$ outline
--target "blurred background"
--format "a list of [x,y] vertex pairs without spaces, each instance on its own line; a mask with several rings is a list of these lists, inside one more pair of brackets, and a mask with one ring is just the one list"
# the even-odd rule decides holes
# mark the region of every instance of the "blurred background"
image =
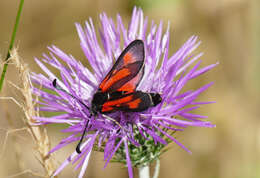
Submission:
[[[220,61],[218,66],[192,83],[196,88],[211,81],[216,83],[198,98],[202,101],[209,100],[217,103],[203,106],[198,112],[209,116],[209,120],[216,124],[217,128],[187,128],[184,132],[177,135],[178,140],[188,147],[194,154],[189,154],[174,144],[170,145],[170,150],[161,156],[160,178],[260,178],[260,122],[259,113],[260,97],[259,93],[260,89],[260,31],[260,0],[222,0],[218,1],[198,0],[109,0],[79,0],[75,1],[67,0],[60,0],[30,1],[26,0],[24,6],[15,43],[20,55],[33,71],[40,72],[39,68],[34,61],[34,57],[41,57],[42,53],[48,53],[47,46],[53,44],[87,64],[83,53],[80,48],[79,41],[74,23],[78,22],[82,24],[91,16],[96,26],[100,25],[99,14],[104,12],[115,19],[117,13],[121,14],[126,25],[129,21],[133,6],[137,5],[143,9],[144,15],[149,17],[149,21],[154,20],[157,24],[163,19],[165,29],[169,20],[171,27],[170,54],[174,53],[191,35],[198,35],[202,43],[196,51],[204,51],[203,62],[204,66]],[[6,135],[6,129],[24,128],[23,113],[13,101],[0,100],[0,177],[7,177],[28,170],[44,175],[44,171],[37,157],[35,147],[30,135],[26,132],[18,132],[9,135],[5,149],[4,139]],[[16,15],[19,1],[0,0],[0,57],[5,58],[7,51]],[[128,177],[127,170],[117,163],[111,163],[105,170],[102,153],[94,153],[91,157],[90,164],[85,175],[88,178],[95,178],[108,177],[119,178]],[[48,131],[51,141],[52,147],[67,135],[58,132],[64,126],[47,126]],[[54,154],[57,166],[64,161],[75,148],[75,145],[71,145]],[[6,82],[0,96],[13,96],[20,102],[21,97],[15,88]],[[7,72],[7,80],[19,85],[21,81],[17,77],[17,73],[11,64]],[[69,165],[59,176],[63,178],[76,177],[79,172],[73,170],[73,166]],[[16,177],[37,177],[28,173]]]

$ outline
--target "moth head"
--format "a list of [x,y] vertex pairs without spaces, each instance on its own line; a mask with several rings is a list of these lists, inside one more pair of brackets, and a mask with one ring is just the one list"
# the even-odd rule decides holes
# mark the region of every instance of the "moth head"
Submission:
[[161,96],[159,95],[161,94],[155,93],[150,93],[151,97],[152,97],[153,105],[154,106],[158,105],[162,100]]
[[91,109],[93,113],[96,113],[101,111],[102,107],[102,106],[108,99],[108,93],[103,93],[99,91],[95,93],[92,100]]

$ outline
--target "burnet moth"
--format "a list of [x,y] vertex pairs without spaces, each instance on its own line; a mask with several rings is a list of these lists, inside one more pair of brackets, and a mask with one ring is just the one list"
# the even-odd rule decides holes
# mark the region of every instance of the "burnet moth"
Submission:
[[[89,110],[90,114],[89,118],[95,116],[99,113],[108,118],[105,114],[114,112],[118,111],[131,112],[139,112],[144,111],[151,107],[155,106],[160,103],[162,99],[159,93],[148,93],[135,90],[142,79],[144,72],[144,61],[145,55],[144,44],[142,40],[134,40],[125,48],[109,72],[100,84],[98,89],[94,95],[92,99],[91,106],[90,108],[81,100],[72,95],[57,85],[56,79],[53,80],[53,86],[57,89],[65,92],[78,101]],[[81,143],[83,140],[89,120],[87,122],[80,140],[76,148],[77,153],[81,153],[80,148]]]

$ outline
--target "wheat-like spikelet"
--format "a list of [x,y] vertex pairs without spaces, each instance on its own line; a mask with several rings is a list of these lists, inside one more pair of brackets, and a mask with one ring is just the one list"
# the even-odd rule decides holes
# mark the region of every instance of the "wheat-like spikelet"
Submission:
[[23,96],[23,108],[26,118],[25,116],[25,121],[29,131],[31,134],[37,146],[37,150],[39,154],[41,159],[40,161],[46,172],[49,177],[53,174],[56,168],[53,158],[48,153],[50,149],[50,141],[45,127],[41,125],[36,125],[33,116],[39,116],[39,111],[35,110],[35,102],[33,99],[32,91],[30,85],[31,87],[30,71],[28,65],[22,61],[17,52],[15,49],[11,51],[11,60],[14,64],[18,70],[19,74],[19,78],[21,79],[22,83],[21,89],[17,87],[21,92]]

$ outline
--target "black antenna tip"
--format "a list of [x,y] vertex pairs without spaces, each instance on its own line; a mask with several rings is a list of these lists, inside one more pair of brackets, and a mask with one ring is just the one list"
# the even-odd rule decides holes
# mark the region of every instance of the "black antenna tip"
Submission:
[[86,130],[88,126],[89,120],[87,120],[83,133],[79,142],[76,148],[76,151],[79,155],[81,152],[80,147],[83,140],[84,136],[86,132]]
[[52,85],[56,88],[57,83],[57,79],[54,79],[52,83]]
[[76,151],[79,155],[81,152],[80,147],[80,143],[79,143],[76,148]]

